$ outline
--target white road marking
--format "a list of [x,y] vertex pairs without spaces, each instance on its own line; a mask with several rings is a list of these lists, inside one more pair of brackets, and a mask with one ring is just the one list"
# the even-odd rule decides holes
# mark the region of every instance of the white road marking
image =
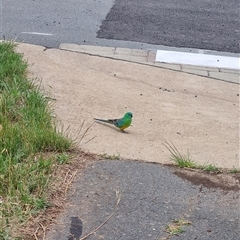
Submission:
[[37,35],[50,36],[54,35],[55,34],[47,33],[33,32],[21,32],[24,34],[28,34]]
[[156,59],[157,62],[171,63],[180,64],[185,64],[198,66],[211,67],[223,68],[230,69],[235,69],[240,70],[240,58],[238,57],[223,56],[217,55],[213,55],[198,53],[193,53],[179,52],[173,51],[157,50]]

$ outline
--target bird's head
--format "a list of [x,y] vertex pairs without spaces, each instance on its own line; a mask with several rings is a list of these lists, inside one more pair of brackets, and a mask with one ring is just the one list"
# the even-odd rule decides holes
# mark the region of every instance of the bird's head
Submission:
[[127,112],[124,116],[126,118],[132,118],[133,116],[131,112]]

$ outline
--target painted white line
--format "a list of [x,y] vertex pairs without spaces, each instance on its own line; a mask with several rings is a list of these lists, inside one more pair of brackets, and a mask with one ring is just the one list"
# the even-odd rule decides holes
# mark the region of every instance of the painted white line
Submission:
[[235,69],[240,70],[240,58],[238,57],[223,56],[217,55],[213,55],[198,53],[190,53],[171,51],[157,50],[156,59],[157,62],[171,63],[180,64],[186,64],[198,66],[211,67],[223,68],[230,69]]
[[55,34],[47,33],[33,32],[21,32],[24,34],[28,34],[37,35],[50,36],[54,35]]

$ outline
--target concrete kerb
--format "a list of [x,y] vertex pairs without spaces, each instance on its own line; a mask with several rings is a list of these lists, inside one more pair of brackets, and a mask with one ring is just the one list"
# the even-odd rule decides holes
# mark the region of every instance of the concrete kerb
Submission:
[[184,72],[190,74],[206,77],[227,82],[238,84],[240,83],[240,71],[238,70],[205,67],[189,65],[176,64],[164,63],[155,61],[156,55],[156,50],[144,50],[123,48],[107,47],[86,45],[82,45],[61,43],[59,47],[60,50],[71,51],[96,56],[125,61],[162,68],[171,70],[176,71]]

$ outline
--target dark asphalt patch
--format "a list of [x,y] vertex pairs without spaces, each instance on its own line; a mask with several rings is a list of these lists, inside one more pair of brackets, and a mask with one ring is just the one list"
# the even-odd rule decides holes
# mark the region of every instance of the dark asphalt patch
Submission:
[[70,233],[70,237],[67,239],[70,240],[79,239],[82,234],[82,230],[83,226],[82,225],[82,221],[77,217],[71,217],[71,226],[69,231]]
[[195,48],[238,53],[240,52],[239,45],[240,34],[239,25],[239,9],[235,6],[239,6],[239,0],[220,1],[198,0],[180,0],[176,1],[170,0],[151,0],[147,1],[141,0],[116,0],[113,6],[103,22],[97,34],[98,38],[112,39],[141,42],[159,45],[178,47]]
[[[182,240],[192,239],[205,240],[222,240],[229,239],[233,240],[238,239],[239,233],[238,229],[239,225],[239,191],[229,191],[225,192],[220,189],[193,185],[190,181],[180,178],[174,174],[175,169],[157,164],[146,163],[134,161],[114,160],[101,160],[90,165],[78,176],[68,194],[68,203],[63,213],[58,218],[55,224],[47,234],[46,238],[50,240],[65,240],[69,238],[71,225],[70,219],[74,216],[82,220],[82,237],[90,233],[88,240],[96,240],[100,239],[109,240],[142,240],[169,239],[173,240],[177,239]],[[178,236],[170,236],[166,231],[166,227],[175,221],[183,219],[192,223],[183,227],[185,232],[177,234]],[[121,195],[120,203],[115,210],[117,200],[116,193],[118,190]],[[101,225],[112,213],[114,213],[110,219],[105,224]],[[101,226],[97,231],[93,231],[99,226]]]

